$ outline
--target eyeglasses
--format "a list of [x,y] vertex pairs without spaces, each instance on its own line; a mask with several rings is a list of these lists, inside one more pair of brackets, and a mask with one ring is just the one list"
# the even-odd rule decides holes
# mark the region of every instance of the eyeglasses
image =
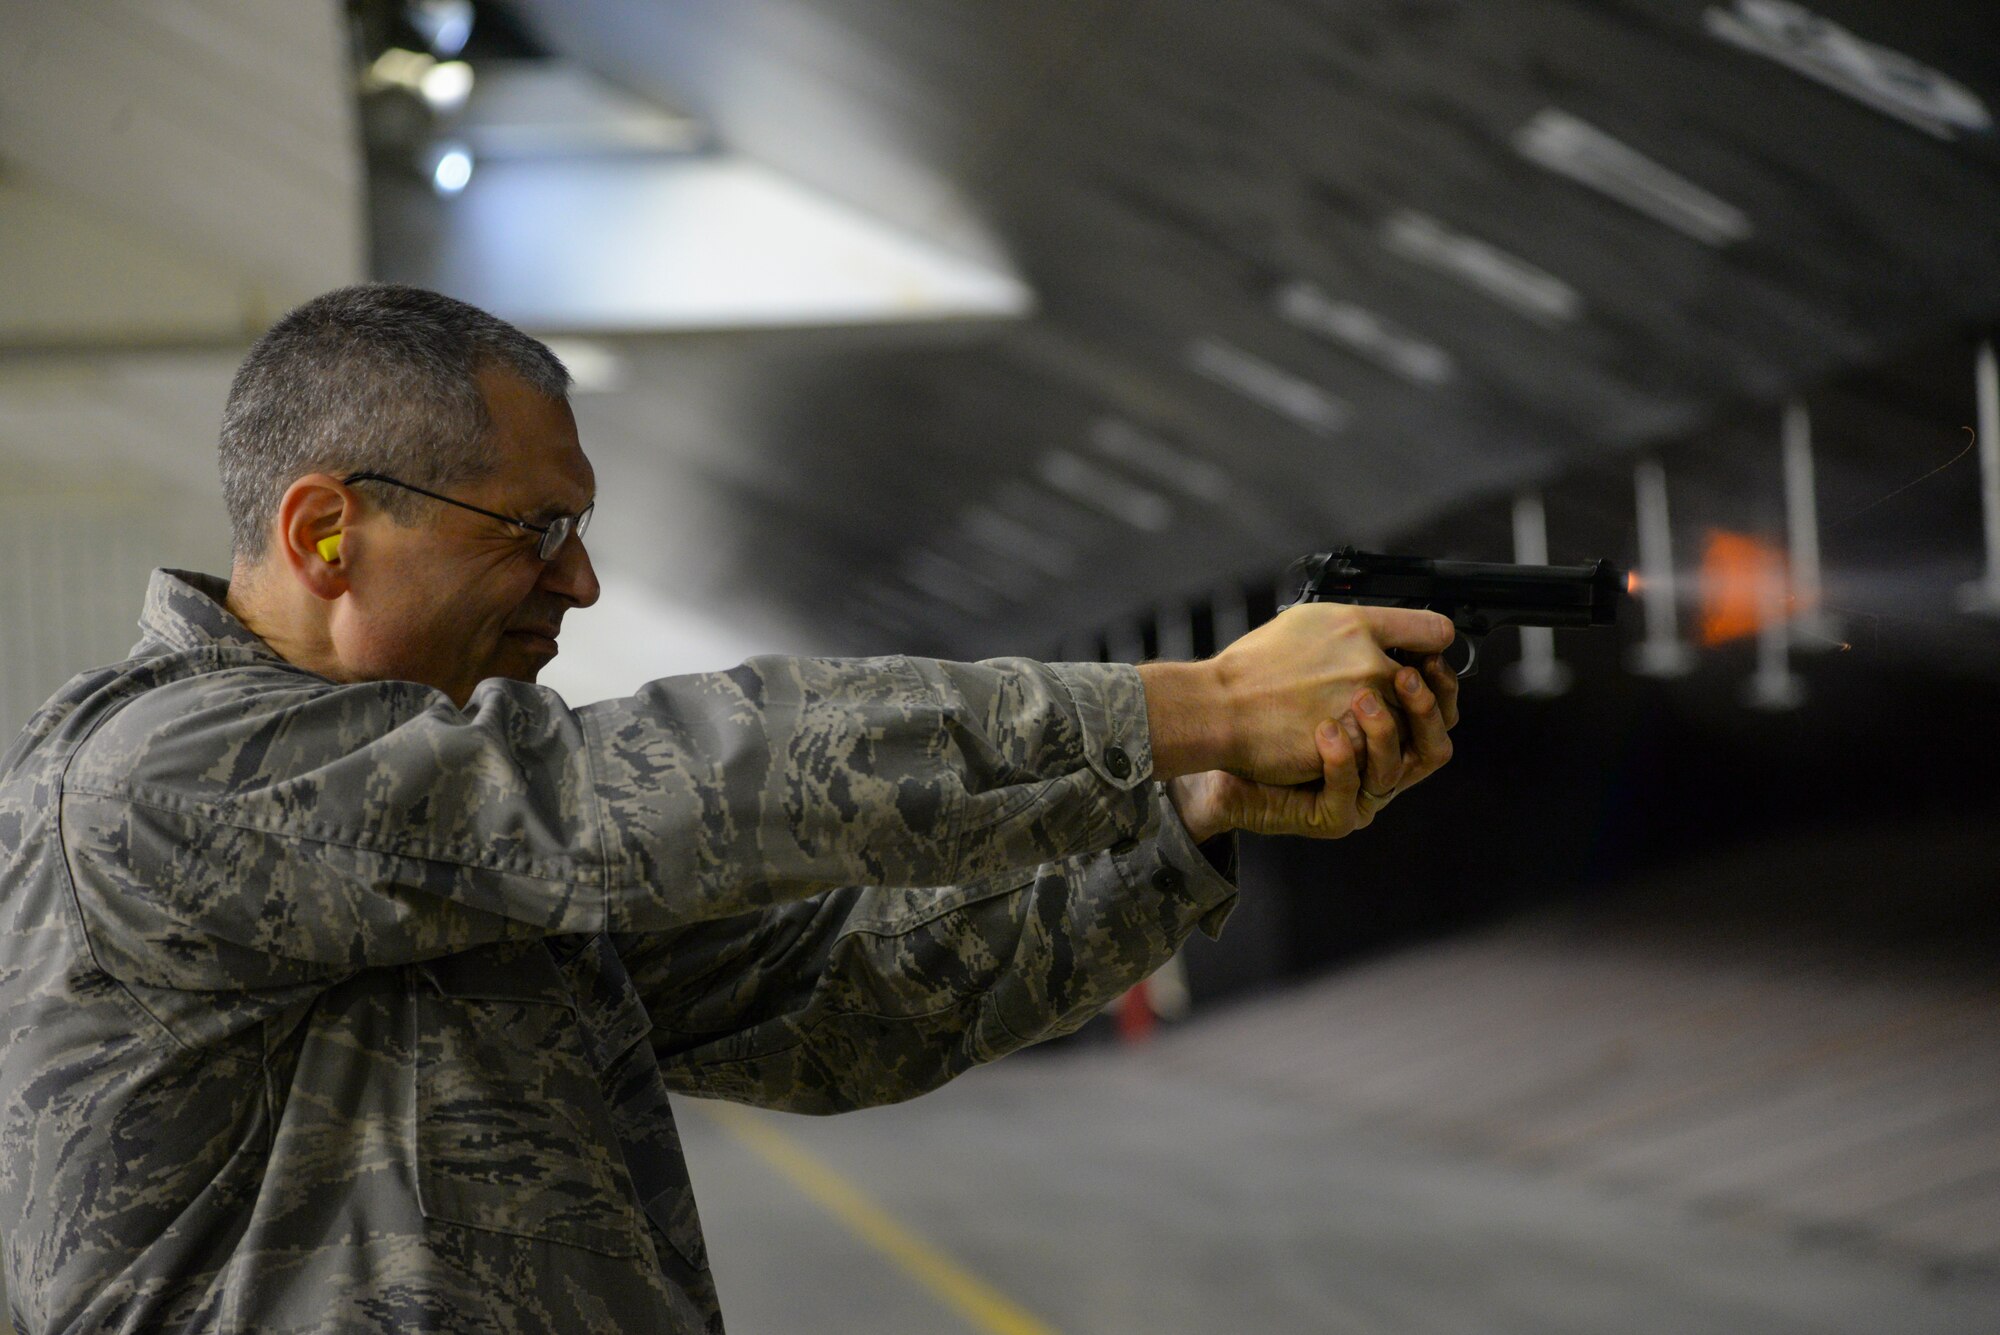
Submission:
[[481,508],[378,473],[360,472],[341,479],[346,486],[365,481],[382,482],[491,518],[539,535],[538,555],[544,562],[552,560],[572,534],[582,537],[594,512],[594,502],[577,515],[560,515],[546,525],[539,525]]

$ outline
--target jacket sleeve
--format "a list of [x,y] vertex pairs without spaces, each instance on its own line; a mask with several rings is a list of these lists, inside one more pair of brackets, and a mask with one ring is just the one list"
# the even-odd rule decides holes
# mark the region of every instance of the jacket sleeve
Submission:
[[616,942],[619,954],[651,1015],[651,1042],[670,1087],[680,1092],[805,1113],[829,1113],[904,1100],[934,1088],[973,1066],[1075,1028],[1166,962],[1196,925],[1214,936],[1236,900],[1235,888],[1192,842],[1155,785],[1145,836],[1108,850],[944,889],[849,888],[756,914]]
[[62,785],[62,831],[75,897],[100,965],[117,978],[164,987],[231,988],[283,985],[440,955],[503,939],[572,932],[658,932],[789,902],[856,881],[906,887],[977,878],[1128,839],[1146,820],[1150,755],[1142,689],[1133,669],[1096,665],[758,658],[728,672],[660,679],[628,698],[571,710],[550,690],[498,679],[482,684],[462,712],[432,689],[395,681],[339,685],[263,663],[203,672],[132,689],[74,754]]

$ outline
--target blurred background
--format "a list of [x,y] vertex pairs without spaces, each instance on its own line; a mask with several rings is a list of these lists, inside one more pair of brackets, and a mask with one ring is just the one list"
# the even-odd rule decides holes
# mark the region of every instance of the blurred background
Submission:
[[150,568],[227,569],[212,449],[227,382],[252,338],[293,303],[364,277],[416,282],[474,301],[549,339],[577,376],[575,409],[603,491],[589,545],[607,591],[543,679],[578,704],[763,652],[1126,660],[1205,656],[1289,601],[1292,558],[1338,546],[1487,561],[1617,562],[1640,577],[1615,629],[1492,636],[1469,683],[1455,763],[1352,841],[1245,843],[1242,900],[1229,926],[1074,1038],[971,1076],[918,1104],[821,1122],[688,1108],[688,1144],[732,1331],[2000,1331],[2000,771],[2000,399],[1990,347],[2000,310],[2000,8],[1970,0],[1016,0],[0,0],[0,728],[9,734],[74,671],[124,655]]

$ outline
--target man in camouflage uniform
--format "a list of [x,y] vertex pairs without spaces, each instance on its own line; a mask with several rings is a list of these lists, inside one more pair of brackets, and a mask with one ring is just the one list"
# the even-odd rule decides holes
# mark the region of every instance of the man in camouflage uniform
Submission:
[[286,316],[251,352],[230,391],[221,452],[236,553],[231,579],[157,571],[131,658],[69,682],[0,761],[0,1225],[15,1325],[39,1331],[720,1331],[721,1321],[667,1094],[670,1090],[818,1114],[903,1099],[1028,1043],[1067,1031],[1161,964],[1196,925],[1217,929],[1235,893],[1196,845],[1233,827],[1338,837],[1447,759],[1456,684],[1436,660],[1398,677],[1384,645],[1436,654],[1450,637],[1442,617],[1317,605],[1290,611],[1208,663],[1145,666],[764,658],[575,710],[534,682],[567,612],[598,597],[582,533],[596,487],[565,400],[567,374],[542,345],[473,308],[413,289],[373,286],[333,292]]

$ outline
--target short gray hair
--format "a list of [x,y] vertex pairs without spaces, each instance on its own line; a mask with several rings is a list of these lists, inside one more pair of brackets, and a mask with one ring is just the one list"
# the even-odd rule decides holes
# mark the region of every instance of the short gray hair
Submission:
[[[476,376],[493,367],[509,372],[552,400],[566,398],[570,374],[545,344],[483,310],[428,290],[396,284],[362,284],[332,291],[291,310],[258,339],[234,377],[221,424],[218,465],[238,563],[261,560],[281,497],[292,481],[311,473],[381,472],[435,491],[490,474],[496,462],[484,448],[489,419]],[[379,503],[401,523],[413,522],[422,499],[400,489],[382,488]]]

